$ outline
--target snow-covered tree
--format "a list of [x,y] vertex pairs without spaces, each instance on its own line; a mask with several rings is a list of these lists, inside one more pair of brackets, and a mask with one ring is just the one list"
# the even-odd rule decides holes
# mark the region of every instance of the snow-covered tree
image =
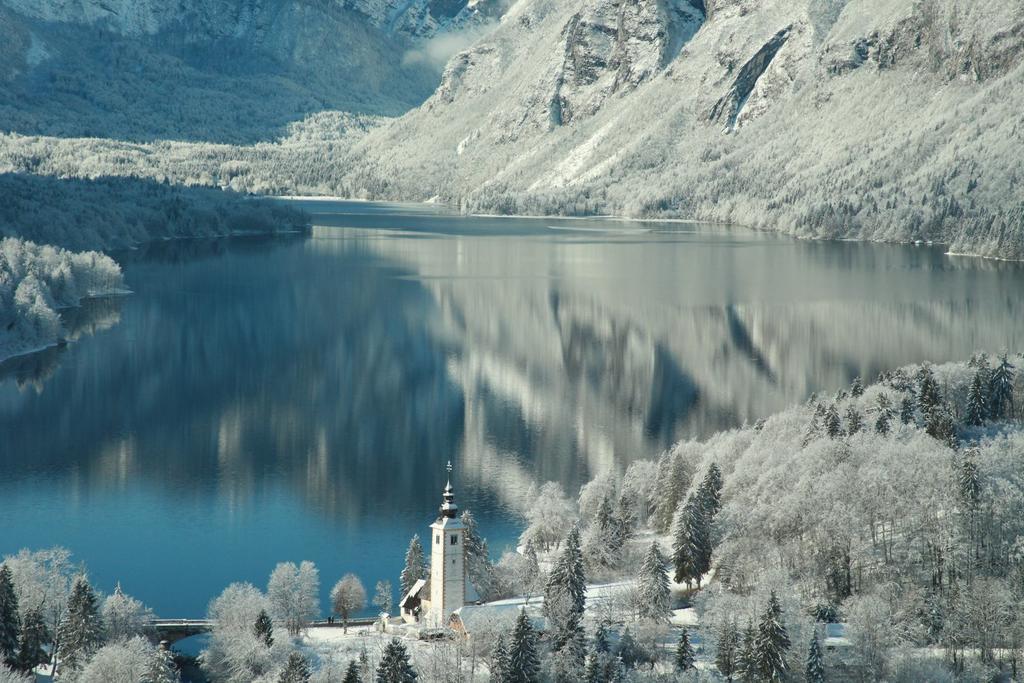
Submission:
[[366,608],[366,592],[360,580],[353,574],[349,573],[337,582],[331,592],[331,600],[333,609],[342,619],[344,629],[347,633],[347,627],[350,616]]
[[808,683],[825,683],[825,672],[823,656],[817,634],[815,633],[811,640],[808,653],[805,671],[805,678]]
[[537,635],[524,609],[519,611],[510,639],[508,651],[508,667],[507,674],[502,683],[538,683],[540,672],[540,659],[538,649]]
[[835,439],[843,435],[842,424],[836,404],[832,403],[827,407],[823,420],[823,425],[826,433],[831,439]]
[[466,510],[461,514],[461,519],[465,528],[464,535],[464,543],[466,570],[467,577],[476,589],[479,596],[484,600],[494,599],[497,591],[497,579],[490,557],[486,539],[481,538],[475,518],[470,511]]
[[580,542],[579,526],[573,525],[570,530],[548,578],[545,590],[544,612],[551,626],[553,649],[558,650],[582,628],[581,622],[584,610],[586,585]]
[[710,524],[703,503],[695,496],[690,496],[681,506],[673,527],[673,563],[675,570],[675,581],[700,584],[703,576],[710,569],[712,550]]
[[124,593],[119,582],[115,587],[115,592],[104,599],[101,609],[101,613],[105,638],[109,641],[125,640],[138,636],[144,635],[149,632],[151,622],[154,617],[153,613],[138,600]]
[[860,432],[864,424],[863,418],[856,406],[851,404],[846,411],[846,433],[852,435]]
[[[67,608],[73,585],[79,570],[71,560],[71,553],[63,548],[55,547],[46,550],[36,551],[22,550],[16,555],[5,558],[5,562],[12,570],[16,594],[20,605],[24,609],[38,608],[43,614],[47,630],[55,641],[59,632],[59,626],[67,616]],[[51,647],[55,650],[59,648],[59,643],[51,642]]]
[[418,580],[425,579],[427,574],[426,564],[423,547],[418,534],[411,538],[405,557],[405,564],[400,576],[400,582],[401,597],[404,598]]
[[408,653],[403,643],[397,638],[393,638],[386,646],[376,673],[376,683],[414,683],[418,677],[410,662]]
[[69,601],[65,620],[60,624],[58,638],[60,644],[58,654],[60,658],[61,668],[65,673],[77,672],[101,646],[103,639],[103,627],[97,604],[97,599],[91,586],[85,576],[79,576],[74,583]]
[[900,419],[902,424],[907,425],[914,421],[916,407],[914,400],[911,396],[907,395],[901,400],[900,407]]
[[715,664],[719,672],[730,682],[739,669],[740,634],[734,620],[723,620],[717,630],[717,642],[715,650]]
[[760,621],[755,642],[755,656],[760,677],[763,681],[784,681],[788,672],[787,654],[791,644],[786,628],[782,622],[782,609],[774,592],[772,592],[765,610]]
[[162,643],[155,650],[150,660],[148,671],[145,679],[145,683],[180,683],[180,676],[176,665],[174,661],[174,657],[169,647],[166,647],[166,643]]
[[974,426],[980,426],[987,420],[989,411],[989,401],[980,370],[974,376],[968,395],[968,401],[966,417],[966,424]]
[[393,591],[390,581],[382,580],[377,582],[375,589],[375,594],[373,600],[373,604],[380,609],[382,613],[390,615],[393,604]]
[[320,587],[318,570],[313,562],[304,561],[298,566],[291,562],[279,563],[273,571],[268,582],[267,595],[274,621],[286,628],[289,634],[296,636],[304,630],[319,614],[319,593]]
[[342,683],[361,683],[361,672],[359,663],[355,660],[350,661],[345,673]]
[[942,403],[942,397],[940,388],[933,371],[932,367],[927,364],[923,364],[919,369],[916,376],[917,387],[916,385],[917,403],[918,407],[923,414],[927,415]]
[[994,419],[1001,419],[1013,413],[1013,387],[1016,367],[1009,362],[1008,355],[1004,353],[1000,359],[999,365],[992,371],[991,376],[989,392],[991,407],[991,414]]
[[36,608],[31,608],[25,611],[22,621],[17,660],[15,668],[24,672],[30,672],[38,666],[49,661],[49,656],[45,650],[45,646],[52,641],[52,637],[46,625],[44,617],[40,609]]
[[692,646],[690,642],[688,629],[684,626],[681,630],[674,657],[676,668],[683,672],[693,669],[695,665],[695,654]]
[[0,566],[0,663],[4,663],[11,667],[16,667],[16,659],[21,629],[21,619],[18,601],[14,588],[12,571],[6,563]]
[[890,433],[893,416],[893,411],[891,399],[886,393],[879,393],[876,400],[876,411],[877,415],[874,427],[876,433],[886,435]]
[[82,666],[80,670],[65,668],[66,672],[77,671],[74,680],[78,683],[94,683],[133,682],[146,681],[156,654],[155,649],[144,637],[135,636],[131,638],[110,643],[97,650]]
[[709,466],[707,471],[698,489],[698,497],[706,512],[708,518],[713,519],[721,509],[721,493],[723,486],[723,480],[721,471],[717,464],[712,462]]
[[531,491],[528,495],[530,503],[526,511],[527,526],[521,535],[520,540],[523,545],[532,540],[538,547],[546,550],[557,544],[563,537],[565,530],[575,521],[575,512],[573,504],[567,498],[558,482],[545,482],[538,491]]
[[491,651],[489,668],[490,674],[489,679],[491,683],[503,683],[507,680],[510,664],[508,647],[505,642],[504,634],[499,634]]
[[279,669],[286,659],[290,648],[288,643],[282,643],[274,638],[272,644],[267,643],[266,632],[258,632],[256,626],[261,614],[269,610],[268,600],[257,588],[247,583],[234,583],[227,587],[210,605],[207,616],[213,623],[207,646],[200,655],[200,665],[211,679],[228,683],[248,683]]
[[13,669],[0,662],[0,683],[35,683],[35,676]]
[[656,463],[649,460],[637,460],[630,464],[623,477],[621,488],[621,495],[628,498],[632,501],[638,524],[646,524],[655,507],[655,496],[657,485],[657,476],[658,468]]
[[637,611],[639,618],[667,622],[671,614],[671,596],[666,567],[666,563],[656,542],[652,542],[641,565],[638,578]]
[[261,609],[253,626],[254,632],[258,639],[260,640],[268,647],[272,646],[274,642],[272,621],[265,610]]
[[850,395],[855,398],[859,397],[863,395],[864,391],[863,381],[860,376],[856,376],[851,385],[850,391]]
[[694,474],[694,470],[689,457],[689,451],[682,449],[678,450],[674,449],[662,455],[658,462],[657,469],[656,491],[654,496],[655,508],[653,520],[656,530],[663,532],[669,531],[673,523],[676,511],[687,490],[690,486]]
[[278,683],[308,683],[310,680],[310,672],[308,663],[305,657],[299,652],[292,652],[289,656],[284,669],[278,679]]

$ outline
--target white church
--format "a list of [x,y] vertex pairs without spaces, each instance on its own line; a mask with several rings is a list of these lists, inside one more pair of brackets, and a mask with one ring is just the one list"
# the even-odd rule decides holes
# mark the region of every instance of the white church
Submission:
[[459,512],[450,478],[451,466],[449,461],[448,466],[449,478],[443,492],[443,499],[437,519],[430,525],[430,579],[417,581],[399,604],[402,618],[406,623],[437,627],[447,627],[452,614],[461,609],[469,600],[476,601],[476,596],[467,594],[464,540],[465,528],[459,516]]

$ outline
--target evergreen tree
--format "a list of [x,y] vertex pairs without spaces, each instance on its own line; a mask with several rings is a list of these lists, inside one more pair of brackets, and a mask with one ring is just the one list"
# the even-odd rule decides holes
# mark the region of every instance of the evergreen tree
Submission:
[[637,516],[635,510],[635,502],[623,492],[618,501],[617,506],[613,520],[613,548],[621,548],[632,537],[637,523]]
[[876,407],[877,413],[877,418],[875,424],[875,431],[879,434],[886,435],[890,433],[891,429],[891,422],[893,415],[891,399],[884,393],[879,393],[877,399]]
[[38,666],[49,661],[49,657],[44,649],[45,645],[51,641],[51,634],[45,622],[44,616],[40,610],[34,608],[26,611],[22,624],[18,650],[17,664],[15,668],[26,673],[30,672]]
[[18,601],[14,589],[12,573],[7,563],[0,565],[0,661],[13,668],[16,666],[16,655],[19,643],[21,625]]
[[415,583],[419,580],[426,578],[426,567],[423,547],[418,534],[413,536],[408,547],[405,559],[405,565],[400,575],[401,598],[404,599]]
[[675,568],[675,581],[700,584],[701,579],[710,568],[713,548],[712,548],[710,524],[704,506],[695,496],[691,496],[684,502],[674,525],[673,563]]
[[180,677],[171,651],[166,642],[162,642],[154,653],[145,679],[145,683],[180,683]]
[[958,482],[959,494],[961,499],[969,510],[977,510],[980,504],[981,496],[981,477],[979,468],[972,458],[966,456],[961,462],[958,475]]
[[586,586],[578,525],[573,525],[568,534],[560,554],[549,576],[545,589],[544,612],[552,626],[553,649],[558,650],[582,628],[581,623],[585,605],[585,592]]
[[813,441],[821,436],[822,430],[819,417],[817,414],[813,414],[809,423],[803,439],[801,443],[802,447],[805,447]]
[[602,654],[606,654],[610,652],[610,644],[608,635],[607,622],[603,620],[598,624],[595,634],[594,647],[595,652]]
[[342,683],[361,683],[361,673],[359,663],[355,660],[351,660],[347,668]]
[[77,671],[102,644],[102,626],[95,594],[87,579],[80,575],[75,581],[68,601],[67,614],[58,629],[58,639],[60,643],[59,656],[64,673]]
[[915,407],[913,399],[909,394],[902,399],[900,406],[900,419],[902,424],[907,425],[914,421]]
[[989,401],[985,389],[981,375],[980,369],[975,375],[971,384],[968,395],[968,401],[966,419],[967,424],[974,426],[979,426],[983,424],[988,417],[989,409]]
[[854,405],[850,405],[847,409],[846,414],[847,429],[846,430],[847,434],[852,435],[858,433],[863,427],[863,419],[860,413]]
[[665,561],[655,540],[650,546],[641,565],[638,580],[639,587],[637,603],[638,616],[643,619],[649,619],[662,622],[667,622],[671,614],[671,594],[667,575],[665,569]]
[[540,662],[538,651],[537,636],[526,614],[525,610],[521,610],[514,625],[508,654],[509,660],[508,676],[502,683],[535,683],[539,682]]
[[480,536],[475,518],[470,511],[466,510],[461,514],[461,519],[465,528],[464,535],[464,541],[466,572],[469,579],[482,599],[486,600],[493,597],[496,589],[496,580],[493,566],[490,560],[487,541]]
[[714,518],[721,509],[721,493],[723,486],[723,480],[720,468],[716,463],[711,463],[705,476],[698,490],[698,496],[706,513],[709,520]]
[[781,620],[782,612],[781,607],[774,592],[772,592],[767,606],[758,627],[757,635],[755,641],[755,656],[758,674],[765,681],[778,681],[785,680],[788,668],[786,658],[787,653],[791,645],[786,629]]
[[807,683],[824,683],[825,679],[825,671],[823,657],[818,638],[816,632],[811,641],[807,659],[805,676]]
[[935,439],[943,442],[955,451],[958,447],[958,442],[955,425],[952,415],[948,408],[941,404],[932,408],[927,417],[926,432]]
[[410,663],[408,653],[404,645],[398,638],[393,638],[386,646],[376,674],[376,683],[414,683],[418,676]]
[[504,636],[499,634],[491,653],[490,676],[491,683],[506,683],[508,679],[510,667],[509,651],[505,643]]
[[740,675],[744,681],[756,681],[759,675],[759,670],[757,656],[757,631],[751,620],[747,624],[742,635],[741,641],[738,653],[736,673]]
[[553,652],[551,657],[552,683],[577,683],[584,668],[586,659],[586,646],[584,633],[582,627],[574,631],[566,642],[558,649]]
[[989,391],[991,406],[991,416],[995,419],[1003,419],[1013,414],[1013,386],[1015,374],[1015,367],[1008,360],[1007,354],[1004,353],[1001,357],[999,365],[992,371]]
[[605,668],[601,658],[596,654],[592,654],[587,658],[586,667],[584,673],[584,683],[605,683]]
[[823,424],[827,435],[832,439],[836,439],[843,435],[842,425],[838,410],[834,402],[827,407],[823,420]]
[[936,407],[940,405],[942,401],[941,392],[930,365],[926,364],[921,366],[917,374],[917,400],[918,406],[923,414],[927,415]]
[[273,628],[271,620],[265,610],[261,610],[254,624],[254,634],[268,647],[272,646],[274,641],[273,636]]
[[628,626],[622,632],[616,649],[616,653],[618,658],[626,668],[632,669],[647,659],[647,655],[636,640]]
[[[308,683],[310,679],[310,673],[308,663],[303,655],[298,652],[292,652],[289,656],[286,665],[279,678],[279,683]],[[394,679],[403,681],[408,679]]]
[[850,392],[851,396],[855,397],[859,397],[863,395],[864,391],[863,382],[860,376],[854,378],[852,383]]
[[675,654],[675,665],[680,671],[685,672],[695,667],[695,654],[689,639],[688,629],[685,626],[681,631]]
[[725,677],[727,681],[731,681],[734,675],[738,673],[739,664],[740,636],[735,622],[729,621],[723,621],[718,631],[718,640],[715,655],[715,664],[721,674]]

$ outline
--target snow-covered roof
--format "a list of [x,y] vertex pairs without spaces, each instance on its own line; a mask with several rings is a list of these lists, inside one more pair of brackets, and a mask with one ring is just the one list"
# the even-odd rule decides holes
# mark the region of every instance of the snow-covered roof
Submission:
[[423,589],[426,585],[426,580],[422,579],[416,581],[400,602],[399,607],[403,609],[416,606],[422,598],[420,594]]
[[441,515],[431,526],[433,528],[447,530],[456,530],[465,529],[465,526],[459,517],[449,517]]
[[467,605],[458,609],[452,614],[451,621],[461,623],[462,628],[468,633],[481,630],[506,628],[510,630],[513,622],[518,616],[520,610],[525,609],[534,628],[539,631],[544,631],[546,624],[546,620],[542,614],[540,602],[532,603],[526,606],[513,600],[508,600],[480,605]]

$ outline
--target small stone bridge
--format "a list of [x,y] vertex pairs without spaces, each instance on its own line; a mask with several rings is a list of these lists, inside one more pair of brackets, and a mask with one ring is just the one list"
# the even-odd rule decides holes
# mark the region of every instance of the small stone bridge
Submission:
[[[206,619],[155,619],[150,622],[157,642],[166,641],[171,644],[186,638],[210,632],[213,626],[213,621]],[[348,626],[353,628],[373,626],[377,620],[372,618],[349,619]],[[323,620],[310,623],[310,628],[343,628],[344,624],[340,621],[329,622]]]

